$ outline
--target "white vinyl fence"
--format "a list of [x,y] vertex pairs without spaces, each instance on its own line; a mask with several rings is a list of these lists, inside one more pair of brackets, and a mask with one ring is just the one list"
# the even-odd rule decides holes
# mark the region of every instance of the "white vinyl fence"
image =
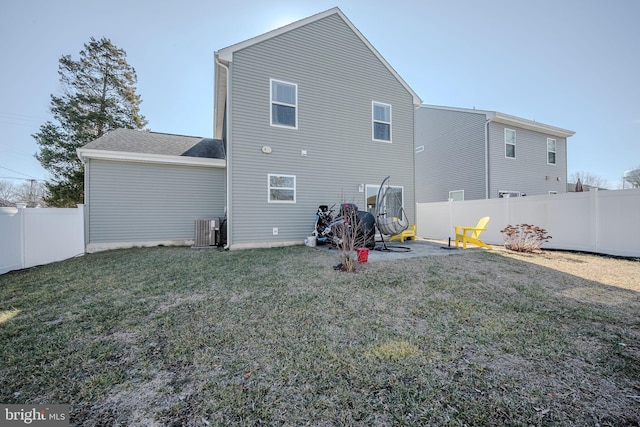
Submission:
[[79,204],[77,208],[0,208],[0,275],[13,270],[45,264],[70,258],[84,253],[84,206]]
[[549,242],[543,244],[542,248],[574,250],[621,256],[640,257],[640,188],[631,190],[593,191],[543,196],[532,196],[511,198],[430,203],[418,203],[417,208],[417,235],[424,238],[445,239],[452,238],[452,245],[455,239],[454,226],[459,225],[474,226],[481,217],[490,215],[491,219],[486,230],[480,238],[488,244],[503,245],[504,241],[500,232],[505,226],[526,223],[544,228],[552,238]]

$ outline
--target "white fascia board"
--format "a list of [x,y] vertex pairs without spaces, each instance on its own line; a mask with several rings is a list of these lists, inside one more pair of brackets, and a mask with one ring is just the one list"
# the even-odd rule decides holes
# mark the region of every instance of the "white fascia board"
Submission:
[[574,131],[569,130],[518,117],[498,112],[492,111],[452,107],[422,104],[421,108],[426,108],[451,111],[480,114],[485,115],[486,120],[509,126],[530,130],[552,136],[565,138],[575,135]]
[[487,120],[491,119],[495,116],[495,112],[483,110],[464,108],[453,107],[445,106],[422,104],[419,108],[424,108],[440,110],[460,112],[470,113],[477,114],[485,115]]
[[417,107],[422,104],[422,100],[400,76],[395,70],[352,23],[337,6],[328,10],[292,23],[244,41],[219,50],[215,54],[220,61],[227,64],[233,62],[233,53],[272,38],[314,22],[334,14],[338,15],[392,74],[412,96],[414,106]]
[[145,163],[167,164],[221,168],[226,168],[226,160],[222,159],[216,159],[195,157],[163,155],[153,154],[113,151],[79,148],[76,153],[84,164],[85,159],[91,159],[132,162]]
[[564,129],[530,120],[509,115],[502,113],[496,112],[492,121],[503,124],[529,130],[557,137],[566,138],[574,135],[576,133],[570,130]]
[[223,64],[219,59],[217,53],[214,56],[215,63],[214,82],[214,114],[213,118],[214,122],[214,139],[225,139],[225,135],[223,135],[225,111],[227,100],[227,90],[228,68],[228,64]]

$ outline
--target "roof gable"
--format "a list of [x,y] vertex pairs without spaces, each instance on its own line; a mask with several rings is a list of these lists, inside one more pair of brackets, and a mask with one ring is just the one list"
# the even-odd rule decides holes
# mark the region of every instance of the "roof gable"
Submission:
[[337,6],[328,10],[292,23],[282,27],[244,41],[219,50],[215,54],[217,61],[228,64],[233,61],[233,54],[238,51],[299,28],[333,15],[338,15],[354,33],[389,71],[412,96],[414,105],[418,106],[423,102],[420,98],[409,86],[385,59],[349,20]]

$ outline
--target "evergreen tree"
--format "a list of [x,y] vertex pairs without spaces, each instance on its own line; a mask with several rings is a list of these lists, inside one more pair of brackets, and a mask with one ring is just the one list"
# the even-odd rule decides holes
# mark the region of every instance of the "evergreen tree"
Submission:
[[33,135],[40,148],[40,152],[36,156],[44,168],[50,172],[54,179],[46,184],[49,194],[46,201],[50,206],[67,207],[83,203],[84,181],[84,169],[76,153],[76,149],[85,145],[111,130],[118,128],[141,129],[148,123],[140,111],[141,98],[136,93],[137,76],[134,68],[127,63],[125,51],[114,46],[109,39],[103,38],[97,40],[92,37],[81,52],[79,60],[73,60],[70,55],[62,56],[59,60],[58,72],[62,89],[62,96],[51,95],[50,110],[54,119],[41,126],[39,132]]

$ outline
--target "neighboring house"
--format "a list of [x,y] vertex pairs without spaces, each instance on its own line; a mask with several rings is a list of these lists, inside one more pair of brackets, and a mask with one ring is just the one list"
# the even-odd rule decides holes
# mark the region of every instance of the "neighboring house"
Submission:
[[387,174],[400,193],[409,221],[415,223],[414,172],[414,110],[422,101],[337,7],[327,11],[215,52],[215,78],[214,137],[225,141],[228,162],[227,173],[228,243],[231,248],[264,247],[298,244],[311,233],[317,205],[345,202],[355,203],[362,209],[374,209],[368,201]]
[[226,159],[222,141],[210,139],[117,128],[78,150],[78,154],[85,166],[85,236],[87,252],[134,246],[150,246],[162,244],[192,244],[194,237],[194,220],[220,217],[224,216],[226,179]]
[[567,138],[573,135],[572,131],[513,116],[498,112],[428,105],[422,105],[416,112],[415,144],[416,148],[416,202],[435,202],[449,200],[467,200],[563,193],[567,192]]

